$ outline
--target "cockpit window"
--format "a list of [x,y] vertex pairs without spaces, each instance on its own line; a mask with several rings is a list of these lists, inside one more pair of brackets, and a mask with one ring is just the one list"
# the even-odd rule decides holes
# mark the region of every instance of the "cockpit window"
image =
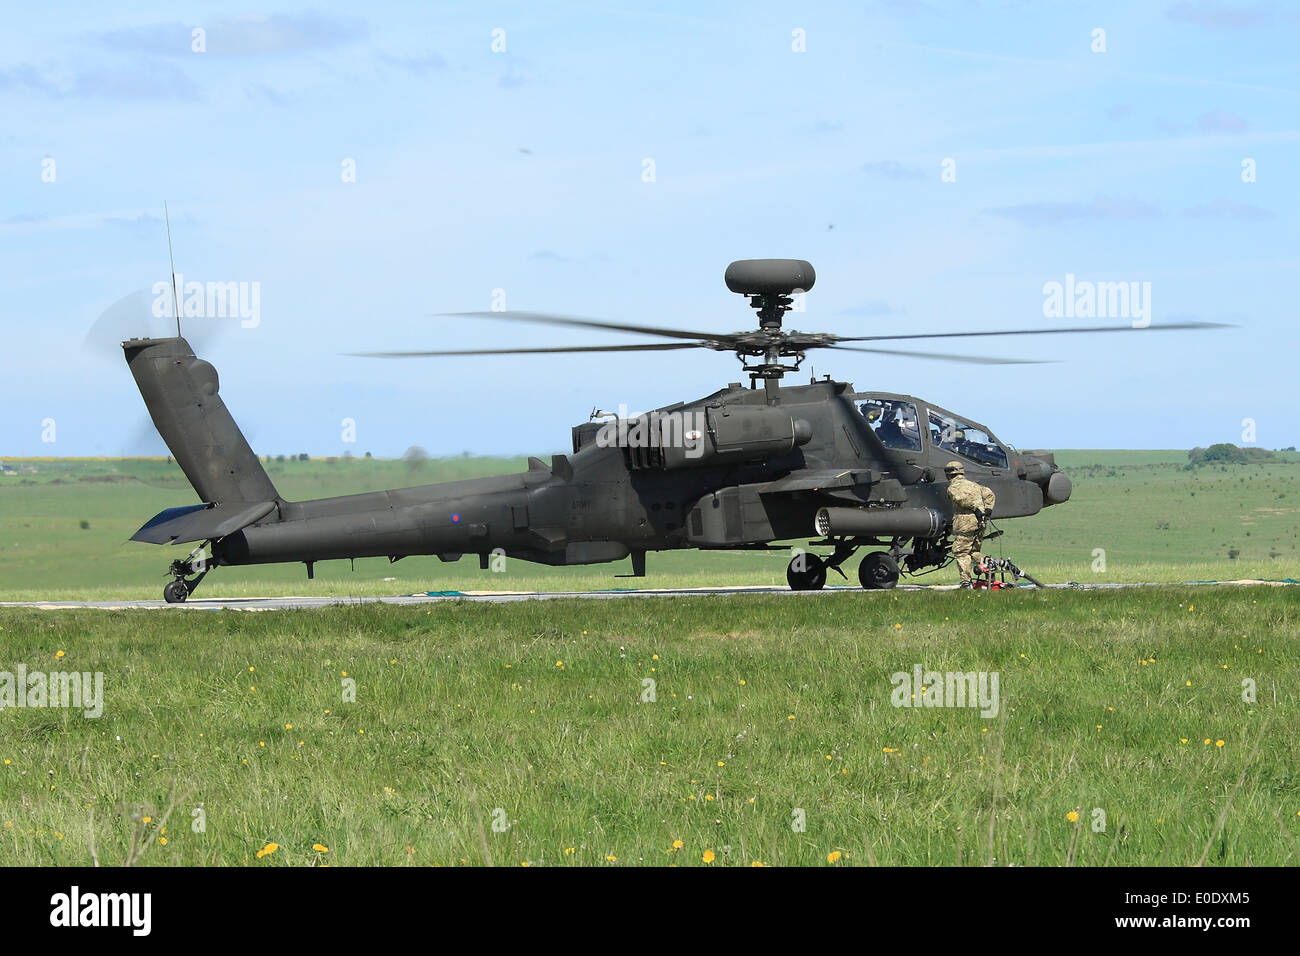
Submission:
[[952,452],[967,459],[989,467],[1007,468],[1007,457],[1000,445],[988,434],[980,428],[953,417],[931,410],[929,416],[929,423],[932,446]]
[[888,448],[902,450],[921,451],[921,444],[917,411],[913,404],[905,401],[881,398],[874,398],[860,404],[859,409],[878,439]]

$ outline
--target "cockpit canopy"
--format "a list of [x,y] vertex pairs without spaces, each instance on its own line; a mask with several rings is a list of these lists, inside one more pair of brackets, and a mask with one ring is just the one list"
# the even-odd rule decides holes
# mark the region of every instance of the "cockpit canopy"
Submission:
[[[931,449],[949,452],[958,457],[990,468],[1003,469],[1008,468],[1008,455],[1005,447],[985,428],[938,407],[919,402],[907,396],[861,393],[857,395],[858,409],[876,436],[886,448],[902,451],[923,452],[923,442],[928,442]],[[918,424],[925,421],[924,429]]]

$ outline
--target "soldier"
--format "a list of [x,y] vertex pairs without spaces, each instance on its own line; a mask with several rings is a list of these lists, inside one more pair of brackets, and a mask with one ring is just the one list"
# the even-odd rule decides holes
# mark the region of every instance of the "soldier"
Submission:
[[957,563],[961,580],[960,588],[972,588],[972,561],[976,567],[982,561],[981,544],[983,521],[990,515],[995,503],[995,496],[990,489],[964,478],[964,465],[955,460],[946,463],[944,470],[949,482],[947,494],[953,508],[953,518],[952,525],[953,537],[951,552]]

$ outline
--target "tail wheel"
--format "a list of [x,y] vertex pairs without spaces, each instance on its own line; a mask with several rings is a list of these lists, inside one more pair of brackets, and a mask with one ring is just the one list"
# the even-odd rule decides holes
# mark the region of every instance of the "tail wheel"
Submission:
[[899,567],[893,557],[888,552],[873,552],[864,557],[859,567],[859,579],[863,589],[891,589],[895,587],[899,578]]
[[178,580],[174,580],[165,586],[164,591],[164,598],[167,603],[172,604],[185,602],[189,595],[189,590],[184,581]]
[[826,562],[820,557],[811,553],[801,553],[792,558],[787,568],[787,581],[791,589],[796,591],[811,590],[821,590],[825,585],[827,574]]

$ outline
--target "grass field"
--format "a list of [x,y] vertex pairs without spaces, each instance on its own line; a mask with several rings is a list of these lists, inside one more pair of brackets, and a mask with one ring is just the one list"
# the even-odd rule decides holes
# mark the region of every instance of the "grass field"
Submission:
[[[1006,535],[991,546],[1043,581],[1166,581],[1300,577],[1300,455],[1284,463],[1183,470],[1187,454],[1174,451],[1066,451],[1056,457],[1075,482],[1073,500],[1031,518],[1002,522]],[[184,547],[155,547],[126,540],[142,523],[164,508],[196,501],[178,468],[163,460],[49,459],[12,461],[20,476],[0,479],[0,600],[159,598],[169,560],[184,555]],[[391,565],[384,559],[320,563],[315,581],[307,582],[303,565],[218,569],[204,581],[200,596],[393,594],[429,590],[585,590],[629,585],[629,563],[553,569],[510,560],[504,573],[482,572],[473,556],[451,565],[430,557],[412,557]],[[268,469],[280,492],[294,500],[525,470],[526,459],[457,459],[432,460],[414,468],[401,461],[351,460],[270,463]],[[783,584],[787,552],[685,552],[649,554],[647,586]],[[955,568],[920,580],[955,584]],[[1105,552],[1105,571],[1097,570],[1097,548]]]
[[[0,714],[0,864],[467,865],[789,864],[1294,865],[1300,860],[1300,605],[1294,587],[1161,587],[1141,590],[974,593],[847,591],[818,596],[751,595],[414,607],[344,605],[310,612],[0,610],[0,704],[7,672],[102,672],[105,710],[97,719],[71,709],[6,707]],[[1004,552],[1044,581],[1300,578],[1297,464],[1183,470],[1181,452],[1076,452],[1057,456],[1076,483],[1072,502],[1005,526]],[[194,500],[178,471],[165,461],[20,460],[20,477],[0,479],[0,600],[158,597],[167,560],[183,551],[124,542],[155,511]],[[620,565],[548,570],[512,560],[505,574],[415,558],[322,564],[309,584],[300,566],[216,570],[200,594],[369,594],[451,589],[584,589],[628,585]],[[289,498],[313,497],[522,469],[524,460],[457,459],[412,467],[388,461],[272,463],[272,478]],[[649,586],[783,582],[785,554],[682,553],[650,556]],[[892,674],[934,670],[998,674],[998,710],[894,707]],[[951,569],[924,580],[955,581]]]
[[[105,708],[98,720],[67,710],[9,709],[0,716],[0,863],[88,865],[93,850],[102,863],[178,864],[709,865],[793,864],[1294,865],[1300,857],[1299,605],[1291,588],[1261,587],[989,594],[850,592],[818,597],[749,596],[411,607],[352,606],[277,613],[0,610],[0,668],[103,671]],[[991,719],[972,709],[891,707],[891,674],[914,668],[998,672],[1001,711]],[[355,703],[343,700],[344,680],[356,680]],[[1257,686],[1256,702],[1242,700],[1246,678]],[[647,677],[655,682],[655,701],[643,700]]]

